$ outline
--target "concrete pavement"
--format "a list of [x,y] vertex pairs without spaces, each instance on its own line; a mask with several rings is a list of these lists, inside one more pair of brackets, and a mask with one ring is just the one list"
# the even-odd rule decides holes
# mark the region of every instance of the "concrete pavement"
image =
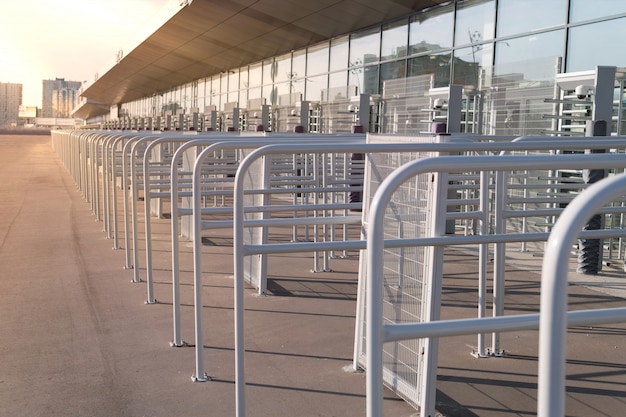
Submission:
[[[194,369],[191,249],[183,244],[182,263],[183,337],[191,346],[178,348],[168,346],[172,336],[169,219],[154,220],[156,304],[146,305],[146,283],[131,284],[132,271],[124,269],[124,250],[115,250],[51,147],[49,136],[0,136],[0,335],[0,416],[234,416],[233,285],[229,235],[217,232],[209,237],[214,245],[205,247],[208,267],[204,277],[205,366],[211,382],[191,382]],[[270,260],[270,297],[255,297],[252,288],[246,295],[246,334],[247,410],[249,416],[365,416],[365,375],[343,370],[351,363],[356,295],[357,257],[333,261],[333,273],[311,274],[311,256],[297,254]],[[475,359],[469,354],[476,343],[476,336],[445,338],[440,342],[437,411],[446,416],[528,416],[536,413],[537,331],[502,334],[503,358]],[[626,324],[571,329],[568,336],[567,416],[622,416],[626,407]],[[476,308],[475,256],[470,252],[449,253],[446,264],[442,313],[445,318],[474,317]],[[539,278],[533,260],[520,257],[507,269],[507,314],[537,312],[539,301]],[[588,285],[570,286],[571,308],[625,306],[624,300],[612,293],[590,290]],[[385,392],[385,416],[412,416],[418,412],[389,392]],[[622,289],[620,273],[585,280],[597,286],[603,279]]]

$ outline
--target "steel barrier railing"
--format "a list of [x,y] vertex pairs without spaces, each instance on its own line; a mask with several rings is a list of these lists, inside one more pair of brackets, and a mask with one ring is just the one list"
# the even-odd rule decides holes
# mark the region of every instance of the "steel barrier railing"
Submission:
[[[542,278],[540,308],[538,410],[538,417],[561,417],[565,415],[565,384],[566,328],[569,323],[567,307],[568,261],[571,246],[574,244],[588,220],[608,203],[626,195],[626,175],[622,174],[614,177],[604,179],[591,186],[572,201],[563,212],[554,227],[546,246],[546,251],[542,267]],[[626,308],[619,309],[602,309],[580,312],[580,316],[590,320],[598,316],[596,323],[622,322],[626,321]]]
[[[367,266],[368,276],[366,280],[367,314],[365,322],[366,328],[367,413],[368,417],[382,416],[383,367],[382,362],[383,343],[431,336],[425,350],[426,360],[424,375],[421,381],[420,416],[433,416],[437,356],[436,336],[452,334],[476,334],[487,331],[509,331],[533,328],[538,321],[537,315],[521,316],[515,318],[503,317],[482,318],[439,322],[437,302],[441,277],[439,272],[429,278],[432,284],[429,290],[431,316],[423,319],[429,323],[399,324],[383,323],[382,315],[383,275],[383,252],[386,247],[397,247],[399,242],[388,242],[383,236],[384,214],[395,190],[403,183],[419,174],[488,170],[492,171],[559,168],[577,168],[583,166],[587,168],[613,167],[626,168],[626,161],[622,155],[608,154],[589,155],[527,156],[506,156],[446,157],[432,158],[408,163],[397,170],[382,183],[370,205],[369,226],[367,241]],[[432,263],[441,258],[443,245],[469,244],[480,239],[473,237],[448,238],[444,232],[445,216],[441,216],[441,211],[433,210],[434,216],[431,223],[431,235],[421,239],[406,239],[402,246],[428,246],[432,248]],[[480,240],[487,243],[531,240],[530,233],[522,236],[506,235],[483,235]],[[589,238],[604,237],[617,231],[591,231],[581,234]],[[445,187],[440,187],[436,200],[439,206],[445,195],[440,191]],[[421,331],[421,326],[429,326],[429,333]],[[594,316],[594,320],[605,320],[604,315],[600,319]]]
[[[113,227],[107,226],[107,219],[115,218],[117,211],[114,195],[118,187],[116,183],[118,177],[126,195],[126,189],[140,178],[145,180],[145,174],[131,177],[129,173],[131,158],[124,150],[127,144],[138,139],[138,134],[127,132],[73,132],[53,134],[53,145],[71,174],[84,198],[92,203],[92,210],[98,211],[102,208],[104,216],[99,220],[104,220],[107,233],[116,227],[117,222],[113,221]],[[490,144],[463,144],[462,149],[448,144],[436,147],[436,152],[499,152],[503,149],[519,150],[530,149],[551,149],[567,146],[574,146],[578,149],[593,148],[597,149],[619,147],[623,148],[625,144],[619,140],[595,138],[587,143],[562,145],[553,139],[551,143],[543,142],[519,146],[500,143]],[[247,246],[246,253],[273,253],[276,249],[296,252],[320,250],[353,250],[365,248],[364,240],[344,242],[336,242],[298,243],[298,249],[279,248],[281,244],[257,246],[253,245]],[[547,240],[547,233],[535,233],[531,234],[512,234],[508,236],[464,236],[462,245],[471,240],[476,244],[485,244],[493,242],[509,242],[513,240],[519,242]],[[585,235],[590,237],[597,236],[604,237],[616,235],[620,232],[600,231]],[[102,182],[109,184],[98,190],[98,175],[102,175]],[[452,243],[456,241],[457,237],[446,236],[447,242]],[[138,184],[136,196],[141,189],[146,194],[145,186]],[[406,243],[388,242],[390,246],[401,245]],[[144,167],[137,161],[136,170]],[[135,234],[127,228],[125,235]],[[120,164],[122,168],[122,176],[118,175]],[[427,240],[415,244],[429,244]],[[467,205],[478,204],[475,200]],[[160,136],[153,135],[151,139],[156,139]],[[177,223],[172,215],[172,224]],[[439,245],[436,240],[429,243]],[[118,149],[123,143],[122,152]],[[115,231],[112,236],[117,237]]]
[[[241,164],[236,177],[235,198],[235,228],[234,232],[236,303],[236,363],[237,375],[236,381],[237,398],[238,416],[245,415],[244,385],[243,366],[243,291],[244,275],[243,256],[259,254],[299,252],[309,252],[317,250],[329,250],[360,249],[364,248],[364,241],[326,242],[248,245],[243,240],[243,227],[256,227],[263,226],[264,220],[254,222],[246,221],[243,216],[245,209],[243,198],[245,188],[243,182],[246,172],[255,160],[270,154],[312,152],[310,153],[339,152],[412,152],[421,151],[425,152],[434,151],[461,152],[467,149],[468,143],[458,144],[444,144],[404,143],[400,144],[362,145],[358,147],[335,145],[331,148],[302,145],[274,145],[259,149],[247,157]],[[492,144],[475,144],[473,150],[501,150],[503,146]],[[265,221],[265,228],[273,225],[273,221]],[[284,220],[294,222],[294,218]],[[260,284],[258,288],[263,288],[264,284]],[[459,214],[459,218],[465,215]]]
[[[229,172],[234,173],[238,159],[224,159],[224,151],[235,150],[234,156],[241,153],[242,149],[252,149],[272,143],[297,140],[336,141],[341,137],[334,135],[266,135],[262,133],[242,136],[231,133],[209,133],[204,135],[161,138],[151,141],[146,147],[143,159],[143,174],[144,210],[146,257],[146,279],[148,290],[148,303],[156,302],[153,289],[150,206],[152,199],[171,198],[172,275],[173,317],[174,338],[169,342],[173,346],[183,346],[187,344],[181,339],[180,318],[180,297],[179,288],[180,278],[179,255],[179,221],[192,214],[192,210],[188,207],[180,206],[179,197],[191,197],[191,168],[183,163],[185,152],[192,149],[212,147],[214,153],[213,162],[223,167],[227,165],[233,167],[227,172],[218,166],[204,161],[202,187],[206,187],[219,176],[219,190],[201,192],[202,196],[211,195],[215,202],[219,201],[219,207],[201,207],[201,214],[227,214],[233,210],[225,204],[231,195]],[[150,163],[151,151],[162,144],[176,144],[177,147],[169,162],[169,186],[163,181],[152,183],[150,179],[153,175],[162,175],[164,171],[152,171],[155,165]],[[227,220],[205,222],[205,227],[231,227],[232,223]],[[131,176],[131,182],[142,181],[135,171]],[[351,140],[355,140],[358,136],[350,135]]]
[[[215,143],[208,146],[199,154],[194,165],[193,176],[193,206],[192,210],[193,220],[193,235],[194,273],[194,290],[196,353],[196,371],[192,378],[196,381],[203,381],[207,379],[203,367],[202,348],[203,344],[197,341],[202,340],[202,294],[201,290],[202,276],[202,249],[201,234],[203,229],[233,227],[232,207],[220,208],[218,213],[225,215],[227,219],[203,221],[202,215],[204,211],[201,206],[202,188],[202,178],[205,159],[217,152],[228,150],[242,149],[253,150],[269,143],[286,142],[293,142],[293,139],[300,139],[301,135],[285,136],[281,139],[273,138],[264,141],[259,139],[251,140],[239,140]],[[344,136],[328,135],[311,137],[315,142],[325,144],[322,146],[332,146],[331,142],[344,141],[354,146],[365,139],[363,135],[348,135]],[[232,197],[232,188],[227,194]],[[306,191],[301,188],[301,192]]]

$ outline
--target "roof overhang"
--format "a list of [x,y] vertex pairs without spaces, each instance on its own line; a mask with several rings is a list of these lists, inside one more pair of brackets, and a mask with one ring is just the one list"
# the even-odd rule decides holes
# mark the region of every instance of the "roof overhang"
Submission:
[[444,3],[450,0],[319,0],[308,2],[297,0],[181,0],[181,8],[164,24],[92,83],[84,87],[82,96],[107,105],[124,103],[165,91],[183,84],[291,51],[325,40]]
[[110,113],[110,106],[95,101],[90,99],[85,99],[83,98],[77,107],[72,111],[72,117],[87,120],[100,116]]

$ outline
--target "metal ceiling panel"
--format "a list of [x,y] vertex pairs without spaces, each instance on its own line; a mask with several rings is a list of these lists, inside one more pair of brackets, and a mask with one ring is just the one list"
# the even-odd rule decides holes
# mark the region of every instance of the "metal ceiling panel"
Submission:
[[317,0],[313,2],[304,2],[300,0],[195,0],[190,3],[183,3],[180,10],[150,36],[91,84],[84,87],[82,96],[109,105],[119,104],[162,92],[182,84],[304,47],[308,45],[370,26],[439,4],[446,3],[450,0]]

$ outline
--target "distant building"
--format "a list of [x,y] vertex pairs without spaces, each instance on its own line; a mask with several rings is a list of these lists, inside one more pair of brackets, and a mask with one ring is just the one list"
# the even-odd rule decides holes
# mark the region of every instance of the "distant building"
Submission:
[[4,83],[0,82],[0,128],[8,128],[17,127],[18,121],[19,108],[22,103],[22,84],[8,83]]
[[18,125],[20,127],[33,127],[35,124],[38,112],[38,108],[35,106],[31,106],[19,105],[19,111],[18,118],[19,116]]
[[52,118],[70,118],[72,110],[78,105],[79,94],[79,90],[81,86],[81,82],[75,81],[66,81],[62,78],[57,78],[54,80],[43,80],[42,97],[42,106],[41,117]]

